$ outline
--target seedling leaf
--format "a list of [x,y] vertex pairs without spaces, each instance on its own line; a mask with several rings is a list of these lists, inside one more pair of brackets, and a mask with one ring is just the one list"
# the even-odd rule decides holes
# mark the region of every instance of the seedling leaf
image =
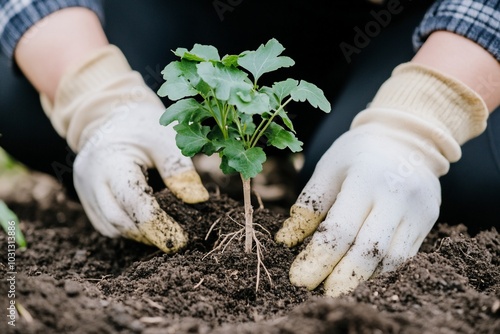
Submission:
[[238,65],[238,60],[240,56],[238,55],[228,55],[224,56],[221,62],[226,66],[231,67],[237,67]]
[[278,114],[282,120],[283,122],[287,127],[289,129],[294,133],[296,133],[295,132],[292,121],[291,120],[288,116],[288,114],[282,109],[281,109]]
[[[0,223],[6,233],[10,235],[9,227],[10,228],[14,227],[14,237],[16,242],[21,249],[25,249],[27,247],[27,243],[19,225],[19,219],[15,213],[9,209],[7,205],[0,199]],[[14,225],[11,225],[10,222],[14,222]]]
[[266,94],[269,97],[270,109],[275,110],[279,108],[280,104],[280,102],[274,91],[271,87],[265,86],[264,86],[259,89],[259,92]]
[[301,80],[299,84],[295,89],[291,91],[291,96],[294,101],[298,101],[303,102],[307,100],[312,106],[316,108],[318,107],[325,112],[329,113],[331,109],[331,105],[324,95],[321,89],[320,89],[315,85],[311,83]]
[[246,95],[242,92],[237,92],[237,98],[230,99],[229,102],[236,106],[239,111],[243,113],[251,115],[256,114],[261,114],[270,110],[270,104],[269,97],[265,94],[251,91],[250,94]]
[[285,56],[279,56],[285,49],[277,40],[273,38],[264,45],[262,45],[255,51],[246,51],[241,54],[238,60],[238,64],[252,74],[255,82],[265,73],[273,71],[283,67],[289,67],[294,65],[294,61],[290,58]]
[[187,124],[185,123],[180,123],[174,126],[177,133],[176,138],[176,142],[177,146],[181,149],[182,154],[188,157],[192,157],[196,154],[200,152],[205,144],[209,142],[207,135],[211,128],[207,126],[203,126],[198,123]]
[[242,174],[245,179],[249,179],[254,177],[262,171],[262,165],[266,159],[266,156],[262,148],[258,147],[254,147],[249,149],[245,149],[242,143],[237,143],[230,145],[226,146],[222,152],[227,159],[227,165]]
[[211,45],[207,45],[195,44],[192,49],[188,51],[184,48],[178,48],[173,53],[183,59],[195,61],[220,61],[220,57],[217,49]]
[[287,79],[287,80],[274,83],[272,87],[272,91],[276,96],[280,104],[294,89],[296,89],[299,83],[297,80],[291,79]]
[[210,117],[210,114],[204,109],[202,105],[193,98],[189,98],[178,101],[167,108],[160,118],[160,124],[166,126],[175,121],[182,123],[186,121],[200,121],[206,118]]
[[209,62],[203,62],[197,65],[199,75],[211,88],[215,90],[215,95],[217,99],[224,101],[228,101],[232,93],[236,93],[236,92],[249,94],[252,89],[252,85],[246,81],[247,77],[246,73],[234,67],[227,67],[220,65],[215,65]]
[[189,96],[194,96],[198,94],[198,92],[191,84],[184,75],[184,70],[182,67],[182,63],[178,61],[171,63],[161,72],[166,82],[162,84],[158,91],[158,95],[162,97],[167,97],[171,100],[175,101]]
[[268,140],[268,145],[271,145],[280,149],[284,149],[288,147],[292,152],[297,152],[302,151],[303,142],[299,141],[292,132],[286,130],[281,126],[275,123],[271,123],[266,132],[266,136]]
[[237,170],[229,166],[228,162],[228,157],[222,155],[221,160],[220,168],[223,173],[227,175],[232,174],[234,174],[238,172]]

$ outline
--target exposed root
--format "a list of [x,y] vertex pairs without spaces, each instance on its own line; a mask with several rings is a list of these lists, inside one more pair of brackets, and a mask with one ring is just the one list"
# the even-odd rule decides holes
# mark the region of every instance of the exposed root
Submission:
[[[244,234],[244,226],[236,221],[228,215],[228,218],[241,227],[241,228],[234,232],[226,233],[228,234],[219,235],[219,237],[215,244],[213,249],[205,255],[202,259],[204,259],[214,253],[220,251],[220,253],[224,253],[224,252],[234,239],[239,237],[240,241]],[[205,238],[207,240],[208,236],[213,229],[215,225],[219,222],[221,218],[218,218],[212,225],[209,230]]]
[[[240,242],[245,235],[245,226],[238,222],[228,215],[228,218],[240,227],[237,231],[232,232],[220,235],[212,250],[203,256],[202,260],[215,253],[219,252],[220,254],[224,253],[229,245],[236,239]],[[256,233],[255,227],[252,232],[252,238],[255,243],[255,247],[257,258],[257,269],[255,291],[257,292],[259,288],[261,273],[262,269],[265,273],[271,286],[273,286],[273,283],[271,275],[264,263],[264,252],[266,249],[259,240]],[[213,231],[215,227],[220,221],[222,217],[220,217],[211,225],[209,230],[204,239],[207,240],[209,236]],[[260,224],[254,224],[254,226],[260,228],[265,234],[272,235],[269,231]],[[214,257],[217,263],[217,257]]]
[[209,236],[212,232],[215,226],[218,224],[222,217],[219,217],[210,227],[204,239],[205,241],[208,240]]
[[264,209],[264,204],[262,199],[259,193],[254,190],[253,191],[253,192],[259,204],[259,208],[257,209],[261,210]]
[[193,286],[193,289],[197,289],[202,284],[204,280],[204,278],[201,278],[201,279],[197,284]]
[[255,242],[256,247],[257,261],[257,270],[256,283],[256,287],[255,291],[257,292],[259,287],[261,267],[263,268],[265,272],[271,286],[272,288],[273,284],[272,278],[263,261],[264,257],[263,256],[263,250],[265,250],[265,248],[257,237],[254,228],[253,234],[253,238]]

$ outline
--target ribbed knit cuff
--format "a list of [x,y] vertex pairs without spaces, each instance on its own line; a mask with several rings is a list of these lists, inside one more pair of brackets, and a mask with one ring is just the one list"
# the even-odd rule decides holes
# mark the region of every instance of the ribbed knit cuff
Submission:
[[[52,119],[58,111],[66,109],[69,105],[84,94],[95,92],[100,90],[102,85],[106,83],[108,79],[130,72],[131,68],[120,50],[113,45],[109,45],[96,51],[81,62],[68,69],[60,81],[53,106],[44,96],[43,104],[44,110],[48,117]],[[68,117],[56,117],[54,126],[59,130],[64,133],[70,120]]]
[[61,79],[52,105],[45,95],[40,96],[42,107],[56,130],[61,136],[67,140],[69,146],[77,153],[82,144],[83,132],[89,134],[111,114],[137,103],[139,98],[143,102],[153,103],[163,107],[159,99],[147,86],[139,73],[132,70],[124,55],[116,46],[108,45],[91,54],[82,61],[68,69]]
[[486,127],[486,122],[489,114],[486,105],[479,95],[463,83],[453,78],[428,67],[413,63],[405,63],[395,68],[391,76],[381,87],[370,105],[370,108],[379,108],[392,109],[412,114],[440,127],[444,131],[449,132],[456,141],[460,145],[482,133]]

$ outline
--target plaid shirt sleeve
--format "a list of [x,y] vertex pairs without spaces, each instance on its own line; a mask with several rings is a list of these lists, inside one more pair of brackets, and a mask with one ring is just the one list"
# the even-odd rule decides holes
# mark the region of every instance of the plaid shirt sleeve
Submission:
[[12,60],[14,50],[19,40],[28,29],[37,22],[46,16],[60,9],[71,7],[84,7],[96,12],[102,22],[103,16],[102,4],[100,0],[49,0],[45,1],[41,0],[0,0],[0,51]]
[[496,59],[500,61],[500,0],[441,0],[436,2],[429,8],[422,21],[415,31],[413,37],[413,43],[416,49],[420,48],[428,36],[434,31],[443,30],[452,32],[465,37],[477,43],[493,55]]

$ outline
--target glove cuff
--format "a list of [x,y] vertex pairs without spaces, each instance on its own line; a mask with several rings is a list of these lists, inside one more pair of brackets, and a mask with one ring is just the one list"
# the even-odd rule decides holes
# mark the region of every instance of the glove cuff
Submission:
[[486,122],[489,114],[487,106],[479,95],[463,83],[452,77],[446,75],[428,67],[413,63],[405,63],[395,68],[390,78],[382,85],[369,107],[374,108],[394,109],[417,116],[437,126],[442,130],[449,133],[456,141],[460,145],[482,133],[486,127]]
[[148,99],[163,106],[159,99],[145,84],[140,74],[132,70],[123,53],[115,45],[108,45],[101,48],[70,68],[62,77],[56,92],[53,104],[51,104],[47,97],[41,94],[40,98],[42,107],[55,129],[67,142],[73,151],[78,152],[84,142],[83,133],[91,134],[98,124],[102,124],[109,115],[131,103],[135,104],[140,100]]
[[467,141],[482,133],[486,127],[486,121],[489,114],[486,105],[479,95],[460,81],[427,67],[412,63],[405,63],[395,68],[390,78],[382,85],[367,109],[358,114],[354,119],[351,125],[352,129],[367,123],[381,123],[404,132],[410,131],[425,141],[431,141],[445,158],[450,162],[454,162],[460,159],[461,153],[460,146]]

